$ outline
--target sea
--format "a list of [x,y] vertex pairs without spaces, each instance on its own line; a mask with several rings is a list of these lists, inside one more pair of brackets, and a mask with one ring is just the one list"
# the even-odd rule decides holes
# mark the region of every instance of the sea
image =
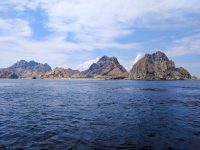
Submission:
[[88,150],[92,149],[99,150],[113,150],[117,149],[122,150],[136,149],[143,150],[153,149],[158,150],[196,150],[200,149],[200,81],[142,81],[120,80],[0,80],[0,149],[33,150],[43,149],[62,150]]

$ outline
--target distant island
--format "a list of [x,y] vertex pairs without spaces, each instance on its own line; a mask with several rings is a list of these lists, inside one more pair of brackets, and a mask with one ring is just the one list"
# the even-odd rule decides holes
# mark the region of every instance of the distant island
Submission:
[[147,54],[137,62],[133,66],[129,73],[118,61],[116,57],[112,57],[104,56],[97,61],[97,62],[92,64],[87,70],[81,72],[81,71],[77,70],[61,68],[57,67],[53,70],[48,64],[44,64],[33,61],[28,62],[24,60],[21,60],[9,67],[0,69],[0,78],[11,79],[63,79],[75,78],[107,79],[119,79],[142,80],[182,80],[197,79],[197,77],[193,77],[187,70],[182,67],[178,68],[175,67],[175,63],[171,60],[169,60],[167,56],[161,51],[158,51],[152,54]]

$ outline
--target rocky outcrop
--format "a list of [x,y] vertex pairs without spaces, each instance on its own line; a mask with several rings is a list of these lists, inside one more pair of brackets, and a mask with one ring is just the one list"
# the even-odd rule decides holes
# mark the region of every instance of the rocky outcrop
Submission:
[[13,74],[14,77],[18,76],[18,78],[40,78],[41,75],[49,71],[51,71],[51,67],[47,64],[43,64],[33,61],[28,62],[24,60],[21,60],[19,61],[13,65],[7,68],[1,69],[2,75],[5,78],[10,78],[10,74]]
[[5,70],[0,70],[0,78],[4,79],[8,78],[9,79],[18,79],[19,78],[18,75],[12,72]]
[[41,76],[42,79],[50,78],[51,79],[56,79],[71,78],[79,78],[80,76],[80,71],[76,70],[73,70],[69,68],[70,69],[66,69],[57,67],[58,68],[56,68],[53,70],[49,72],[48,72]]
[[148,54],[146,55],[135,64],[134,65],[130,72],[129,77],[130,79],[139,80],[176,80],[191,79],[191,76],[190,73],[185,69],[181,67],[176,69],[175,64],[172,60],[167,59],[169,58],[162,52],[158,51],[157,52],[152,54],[153,55]]
[[111,57],[103,56],[97,63],[93,63],[88,70],[84,71],[81,73],[82,77],[91,78],[115,79],[122,79],[128,77],[128,73],[125,68],[121,65],[119,63],[116,57]]
[[13,65],[6,69],[16,72],[20,72],[22,70],[29,70],[35,72],[45,73],[50,71],[52,70],[50,66],[47,64],[46,63],[44,64],[33,61],[28,62],[24,60],[21,60],[19,61]]

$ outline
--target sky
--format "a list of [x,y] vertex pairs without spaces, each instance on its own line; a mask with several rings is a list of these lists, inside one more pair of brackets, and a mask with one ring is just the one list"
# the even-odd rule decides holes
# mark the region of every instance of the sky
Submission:
[[134,63],[147,53],[152,53],[159,50],[165,52],[169,58],[175,61],[177,67],[185,67],[193,75],[200,76],[200,1],[198,0],[115,0],[0,0],[0,67],[8,67],[17,61],[22,59],[27,61],[34,60],[43,63],[48,63],[52,68],[61,67],[83,70],[87,69],[93,62],[95,62],[104,55],[117,57],[119,61],[127,70],[131,69]]

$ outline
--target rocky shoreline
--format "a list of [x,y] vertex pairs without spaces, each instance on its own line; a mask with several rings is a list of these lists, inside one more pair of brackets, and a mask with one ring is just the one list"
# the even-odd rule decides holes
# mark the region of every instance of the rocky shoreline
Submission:
[[13,65],[7,68],[0,69],[0,79],[56,79],[60,80],[61,79],[86,79],[109,80],[118,80],[122,79],[131,80],[200,80],[196,77],[191,75],[185,68],[181,67],[177,68],[172,60],[169,60],[167,56],[161,51],[158,51],[152,54],[147,54],[137,62],[133,66],[129,73],[118,61],[116,57],[112,57],[104,56],[97,61],[97,62],[92,64],[87,70],[83,71],[75,70],[68,68],[68,69],[57,67],[53,70],[48,64],[44,64],[33,61],[28,62],[24,60],[19,61]]

